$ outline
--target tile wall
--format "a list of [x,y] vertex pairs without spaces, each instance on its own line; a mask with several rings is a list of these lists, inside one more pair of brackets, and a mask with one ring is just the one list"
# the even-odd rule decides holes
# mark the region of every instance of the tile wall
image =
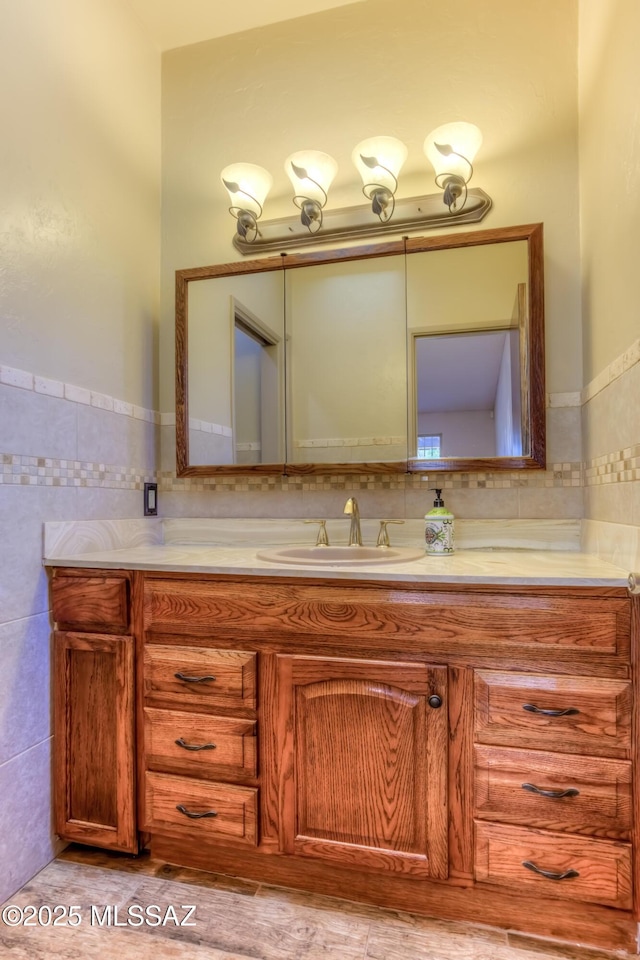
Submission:
[[169,516],[337,517],[341,515],[345,499],[352,491],[359,494],[362,515],[395,518],[420,518],[432,506],[433,496],[430,487],[442,487],[446,505],[457,515],[468,519],[537,518],[578,519],[582,517],[582,482],[580,394],[553,394],[548,397],[547,422],[547,470],[497,473],[435,473],[422,476],[394,475],[384,476],[358,475],[352,476],[175,478],[174,416],[162,414],[160,485],[162,514]]
[[0,794],[2,801],[0,808],[0,903],[47,863],[56,852],[51,815],[51,626],[46,575],[42,565],[43,521],[142,516],[142,483],[156,474],[158,429],[153,413],[86,391],[73,391],[53,380],[45,383],[23,371],[0,367],[0,576]]

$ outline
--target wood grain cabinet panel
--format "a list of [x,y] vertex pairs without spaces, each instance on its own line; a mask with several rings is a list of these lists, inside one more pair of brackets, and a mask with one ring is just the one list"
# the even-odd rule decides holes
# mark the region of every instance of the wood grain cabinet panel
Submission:
[[181,646],[177,647],[152,644],[146,644],[144,654],[144,691],[147,698],[158,698],[176,705],[185,704],[213,707],[217,706],[256,709],[256,654],[250,652]]
[[196,844],[206,838],[253,846],[257,845],[257,789],[248,787],[204,781],[152,772],[147,772],[145,778],[146,829],[186,835]]
[[51,583],[51,594],[53,618],[60,629],[126,633],[129,629],[129,579],[125,576],[88,576],[84,577],[55,574]]
[[334,861],[346,866],[403,873],[417,877],[446,877],[448,868],[447,831],[447,668],[412,664],[283,655],[279,658],[282,749],[281,756],[281,847],[286,852]]
[[561,898],[590,902],[625,909],[632,908],[632,868],[631,845],[619,842],[580,837],[488,823],[476,823],[476,879],[509,887],[513,889],[528,890],[542,897]]
[[124,851],[137,852],[135,797],[134,708],[134,658],[132,637],[57,632],[54,637],[54,738],[55,768],[54,787],[55,829],[61,838]]
[[257,771],[256,746],[256,721],[145,707],[144,712],[144,732],[145,754],[147,766],[161,768],[165,766],[191,768],[198,776],[254,777]]
[[613,599],[516,595],[476,595],[420,589],[400,591],[382,587],[355,586],[345,581],[329,585],[253,583],[247,592],[237,583],[213,583],[158,579],[146,583],[144,605],[144,628],[156,635],[164,633],[198,634],[214,628],[227,638],[242,637],[257,630],[284,638],[297,636],[314,637],[321,641],[348,636],[355,644],[385,638],[391,643],[410,638],[428,643],[431,654],[461,652],[468,649],[489,657],[510,647],[526,650],[532,657],[546,659],[553,654],[566,656],[580,651],[585,657],[626,656],[629,648],[629,605],[622,599]]
[[[637,647],[640,605],[624,588],[415,583],[305,577],[200,574],[59,568],[51,572],[54,618],[65,629],[55,637],[55,825],[64,839],[134,852],[139,828],[154,858],[329,895],[346,890],[352,898],[392,909],[473,922],[614,950],[637,951],[640,861],[631,851],[637,841],[638,677],[630,652]],[[136,742],[134,738],[134,639],[136,646]]]
[[607,838],[629,839],[632,821],[631,796],[631,762],[518,749],[475,746],[475,813],[477,818]]
[[630,682],[596,678],[557,676],[544,676],[486,671],[475,671],[475,706],[476,740],[481,743],[508,746],[519,746],[578,754],[630,758],[630,744],[632,690]]

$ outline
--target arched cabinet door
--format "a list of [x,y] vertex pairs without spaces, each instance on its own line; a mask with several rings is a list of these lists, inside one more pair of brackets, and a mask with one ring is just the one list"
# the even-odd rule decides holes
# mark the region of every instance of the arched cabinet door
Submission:
[[447,667],[380,661],[283,655],[278,657],[280,721],[279,770],[280,849],[285,853],[328,860],[352,867],[443,879],[448,875],[447,826]]

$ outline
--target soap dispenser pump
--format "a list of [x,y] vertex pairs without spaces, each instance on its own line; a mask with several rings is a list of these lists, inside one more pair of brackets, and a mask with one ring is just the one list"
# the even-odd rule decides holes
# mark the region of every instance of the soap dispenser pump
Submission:
[[448,511],[441,496],[442,488],[432,488],[437,495],[432,508],[425,516],[425,553],[431,555],[448,555],[454,553],[454,515]]

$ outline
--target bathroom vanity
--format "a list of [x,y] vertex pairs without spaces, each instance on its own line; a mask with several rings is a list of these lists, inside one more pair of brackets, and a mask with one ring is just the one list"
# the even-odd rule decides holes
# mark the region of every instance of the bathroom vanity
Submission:
[[66,840],[133,852],[145,846],[161,860],[444,918],[457,918],[546,937],[616,949],[637,950],[637,736],[639,603],[615,574],[584,576],[579,555],[564,555],[564,576],[512,577],[432,574],[429,561],[349,570],[268,564],[251,556],[244,565],[209,552],[209,573],[202,556],[164,557],[159,545],[156,554],[124,550],[80,555],[74,564],[49,560],[55,635],[55,769],[56,831]]

